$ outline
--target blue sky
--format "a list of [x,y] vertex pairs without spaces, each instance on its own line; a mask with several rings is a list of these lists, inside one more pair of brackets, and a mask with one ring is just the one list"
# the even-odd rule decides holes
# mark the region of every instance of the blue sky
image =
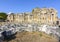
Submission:
[[0,12],[7,12],[5,13],[11,12],[16,13],[27,12],[31,12],[33,8],[38,7],[42,8],[43,7],[47,7],[48,8],[52,7],[56,9],[58,12],[58,17],[60,17],[60,0],[0,0]]

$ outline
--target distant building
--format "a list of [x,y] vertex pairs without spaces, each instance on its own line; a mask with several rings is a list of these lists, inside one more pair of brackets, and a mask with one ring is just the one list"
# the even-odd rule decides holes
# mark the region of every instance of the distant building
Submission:
[[57,17],[57,11],[53,8],[36,8],[31,11],[33,12],[27,12],[23,13],[15,14],[12,13],[8,15],[7,20],[9,20],[9,22],[14,22],[27,23],[31,23],[44,24],[51,25],[55,25],[57,20],[59,19],[57,19],[58,15]]

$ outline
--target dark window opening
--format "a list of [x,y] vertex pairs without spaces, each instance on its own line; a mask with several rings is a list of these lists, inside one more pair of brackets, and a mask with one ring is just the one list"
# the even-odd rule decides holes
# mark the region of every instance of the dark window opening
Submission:
[[57,21],[56,24],[59,25],[59,21]]

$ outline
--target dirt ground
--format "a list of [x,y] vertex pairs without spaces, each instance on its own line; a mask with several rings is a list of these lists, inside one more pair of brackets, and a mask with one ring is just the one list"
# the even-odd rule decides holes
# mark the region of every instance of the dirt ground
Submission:
[[57,42],[59,41],[55,38],[44,33],[40,32],[21,32],[16,34],[16,38],[9,41],[7,42]]

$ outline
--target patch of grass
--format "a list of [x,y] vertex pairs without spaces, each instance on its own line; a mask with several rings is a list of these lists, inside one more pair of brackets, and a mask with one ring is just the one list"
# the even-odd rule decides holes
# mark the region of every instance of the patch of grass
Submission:
[[41,36],[42,36],[42,33],[38,34]]

